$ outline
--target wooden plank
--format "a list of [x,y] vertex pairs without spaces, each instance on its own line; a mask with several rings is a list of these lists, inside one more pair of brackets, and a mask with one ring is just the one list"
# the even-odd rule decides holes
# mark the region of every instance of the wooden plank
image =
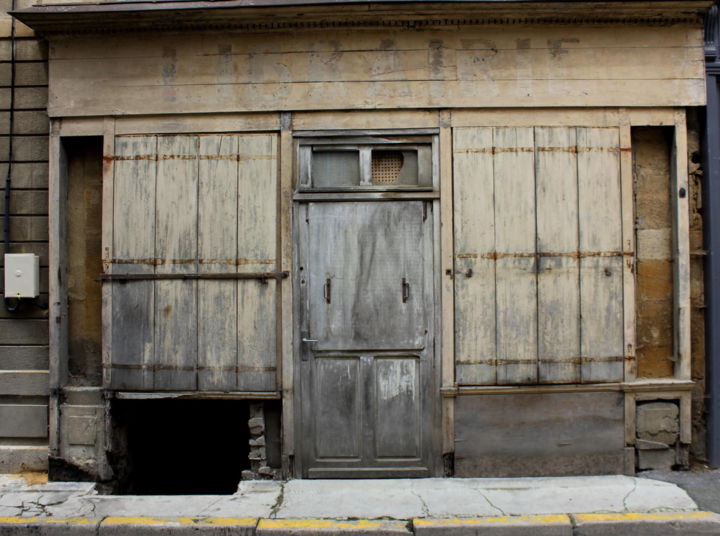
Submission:
[[616,125],[620,122],[616,108],[596,108],[592,109],[578,108],[563,108],[562,113],[558,113],[558,109],[546,108],[534,108],[531,114],[521,109],[468,109],[454,110],[452,116],[452,124],[453,128],[460,127],[482,126],[491,127],[573,127],[578,125],[604,127]]
[[0,319],[0,339],[4,344],[13,345],[40,345],[47,346],[49,338],[48,333],[48,319],[22,319],[18,320],[12,319]]
[[623,394],[619,392],[607,392],[569,393],[502,394],[490,396],[461,396],[456,401],[457,434],[455,460],[456,476],[460,477],[481,475],[498,477],[621,473],[624,465],[624,442]]
[[[115,169],[114,162],[109,158],[115,154],[115,119],[106,117],[103,124],[103,153],[102,176],[102,210],[101,251],[102,270],[103,274],[112,274],[113,270],[112,260],[114,256],[113,231],[114,227],[114,179]],[[112,299],[114,292],[114,284],[103,284],[102,289],[101,321],[102,327],[101,346],[103,370],[103,386],[110,389],[113,384],[112,376],[113,348],[113,327],[112,323],[113,315],[113,304]]]
[[432,128],[438,127],[438,116],[436,112],[417,110],[389,110],[385,111],[365,110],[367,111],[327,112],[322,111],[310,113],[298,112],[293,115],[293,129],[298,130],[342,130],[395,129],[401,127],[405,129]]
[[581,374],[583,382],[618,381],[622,379],[624,370],[623,284],[622,230],[619,137],[618,129],[580,128],[577,132],[578,156],[579,253],[606,252],[598,256],[587,256],[580,259],[581,339],[581,356],[583,360]]
[[249,132],[278,130],[277,114],[272,113],[256,114],[239,114],[235,113],[217,115],[211,114],[195,116],[181,115],[173,117],[161,116],[129,117],[121,117],[117,119],[117,134],[175,134],[200,133]]
[[689,196],[688,175],[687,129],[684,109],[676,112],[672,168],[673,193],[672,199],[674,226],[675,235],[673,240],[674,254],[674,316],[676,367],[675,376],[680,379],[691,379],[691,333],[690,329],[691,317],[690,284],[689,231],[689,215],[688,200]]
[[494,128],[494,137],[495,234],[497,255],[496,268],[497,384],[532,383],[537,380],[537,337],[536,232],[535,173],[533,128]]
[[105,132],[106,118],[82,118],[80,119],[59,120],[59,132],[60,136],[102,136]]
[[537,284],[538,328],[538,380],[542,383],[574,383],[580,381],[580,366],[576,360],[580,349],[579,262],[572,254],[578,250],[578,218],[576,133],[574,128],[535,128],[536,163],[537,251],[540,255]]
[[[238,161],[239,137],[234,135],[199,137],[198,238],[199,273],[229,273],[237,271],[236,256],[238,244],[238,202]],[[198,389],[233,391],[237,388],[237,374],[235,370],[238,357],[238,281],[197,281],[198,293]]]
[[[278,186],[277,135],[248,135],[240,137],[239,145],[238,192],[238,246],[237,255],[239,272],[270,272],[275,268],[277,252],[277,204]],[[277,384],[276,373],[278,358],[277,334],[276,281],[261,282],[248,280],[238,282],[238,365],[240,372],[238,378],[238,389],[246,391],[269,391],[275,389]]]
[[625,431],[625,444],[629,446],[631,445],[635,445],[636,437],[636,410],[635,395],[632,393],[626,392],[624,397]]
[[48,370],[49,362],[48,356],[49,352],[49,346],[12,346],[2,345],[1,348],[2,357],[0,357],[0,370]]
[[[52,322],[45,322],[40,326],[23,324],[23,328],[36,327],[41,334],[47,329],[48,333],[49,355],[48,385],[51,395],[48,402],[49,418],[51,425],[48,440],[50,454],[59,456],[60,450],[59,423],[59,391],[67,381],[68,365],[68,340],[67,279],[66,254],[67,242],[67,219],[65,212],[67,205],[67,161],[65,152],[58,134],[59,123],[52,121],[52,134],[49,141],[48,194],[49,234],[48,238],[49,290],[49,318]],[[36,341],[24,341],[32,344]],[[3,337],[3,341],[10,342]]]
[[[453,213],[453,154],[451,120],[450,113],[442,113],[440,117],[441,126],[439,139],[440,165],[440,261],[439,266],[442,280],[440,288],[441,298],[441,323],[440,328],[441,348],[440,352],[441,372],[441,388],[455,386],[455,333],[454,310],[454,258]],[[446,454],[454,451],[454,427],[451,404],[443,404],[442,453]]]
[[[564,80],[555,84],[519,84],[514,80],[446,81],[442,93],[432,89],[438,86],[438,81],[344,82],[327,82],[248,84],[238,84],[217,99],[217,85],[189,84],[174,86],[172,91],[162,90],[165,86],[151,84],[122,88],[120,77],[107,82],[96,81],[97,91],[85,92],[86,83],[79,87],[77,77],[66,78],[55,82],[56,91],[50,98],[48,112],[51,117],[78,117],[104,115],[119,112],[128,115],[154,114],[264,112],[284,109],[327,110],[398,109],[465,107],[472,102],[481,103],[484,108],[497,108],[538,106],[543,107],[557,106],[559,102],[571,107],[668,106],[699,106],[705,104],[705,79],[665,80]],[[534,91],[529,96],[525,86],[531,86]],[[388,96],[378,100],[377,95]]]
[[8,396],[12,395],[25,396],[47,396],[49,393],[49,375],[47,371],[26,371],[0,371],[0,392]]
[[[289,459],[295,452],[295,436],[294,432],[295,422],[294,389],[294,360],[295,350],[293,345],[294,333],[293,277],[282,281],[279,289],[280,315],[278,325],[279,331],[278,338],[281,379],[278,386],[282,391],[282,466],[285,475],[292,476]],[[275,267],[293,274],[293,224],[292,220],[293,164],[293,141],[292,137],[293,117],[289,114],[281,114],[280,118],[279,161],[279,191],[278,262]]]
[[509,37],[499,28],[486,28],[480,40],[471,27],[414,32],[325,30],[321,40],[313,33],[299,34],[289,43],[282,32],[232,34],[220,31],[189,42],[181,36],[166,34],[145,42],[142,48],[128,35],[99,40],[95,37],[57,42],[50,59],[53,90],[49,104],[52,117],[186,113],[235,113],[239,111],[322,110],[467,107],[472,102],[484,108],[542,106],[684,106],[704,103],[704,73],[702,41],[693,33],[675,28],[633,26],[616,29],[584,26],[578,34],[567,28],[525,28]]
[[[157,58],[167,57],[167,50],[172,49],[176,57],[210,56],[222,60],[238,54],[276,54],[307,51],[344,53],[356,51],[385,49],[390,57],[394,51],[411,50],[426,39],[443,40],[444,46],[465,50],[518,50],[517,38],[523,38],[522,49],[555,51],[562,55],[564,50],[591,49],[619,49],[634,48],[653,49],[658,47],[691,48],[699,46],[702,38],[702,30],[691,25],[669,26],[648,25],[616,26],[604,26],[595,27],[539,26],[523,26],[508,34],[504,26],[484,28],[482,38],[478,39],[473,28],[431,28],[419,34],[401,29],[387,28],[350,33],[345,29],[325,28],[322,34],[308,33],[291,40],[274,39],[283,33],[270,31],[241,33],[209,31],[197,33],[198,39],[190,41],[176,34],[156,34],[151,44],[120,34],[87,36],[84,48],[71,41],[59,41],[51,52],[52,59]],[[217,47],[219,40],[228,45],[219,55]],[[472,12],[471,8],[457,10],[458,14]]]
[[[155,210],[155,256],[157,260],[156,273],[194,273],[198,268],[197,222],[198,218],[198,138],[194,136],[158,136],[158,152]],[[197,281],[165,280],[155,282],[154,333],[155,337],[153,365],[157,368],[154,375],[154,389],[159,390],[184,390],[197,388]]]
[[[635,252],[635,227],[633,183],[633,169],[631,145],[631,130],[628,116],[623,109],[622,114],[622,124],[619,131],[621,152],[620,157],[621,200],[622,222],[622,250],[628,252]],[[624,382],[635,380],[637,370],[636,353],[636,312],[635,303],[636,299],[635,278],[635,257],[623,257],[623,311],[624,333],[624,349],[626,358],[624,368]]]
[[9,438],[44,438],[48,437],[48,409],[47,405],[23,404],[0,404],[0,437]]
[[[143,274],[154,273],[154,263],[143,263],[142,259],[155,259],[155,227],[156,171],[157,138],[153,136],[143,137],[118,137],[115,142],[114,155],[129,158],[114,161],[112,246],[109,269],[124,273]],[[113,339],[109,340],[112,366],[111,388],[121,390],[140,390],[153,388],[153,371],[146,367],[154,361],[155,327],[154,312],[155,288],[152,281],[142,281],[127,285],[112,282],[112,317],[110,321]],[[106,232],[105,244],[109,237]],[[104,248],[104,256],[109,253]]]
[[461,128],[454,130],[453,152],[455,248],[455,318],[456,378],[458,384],[493,384],[496,380],[494,361],[496,354],[496,328],[495,261],[487,256],[495,253],[495,220],[493,159],[492,152],[494,131],[490,128]]

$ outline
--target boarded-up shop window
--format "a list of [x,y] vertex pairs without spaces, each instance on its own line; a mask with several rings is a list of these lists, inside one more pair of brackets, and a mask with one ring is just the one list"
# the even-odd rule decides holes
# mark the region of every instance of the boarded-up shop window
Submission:
[[673,292],[672,209],[670,193],[672,141],[673,129],[666,127],[637,127],[632,129],[633,171],[635,199],[637,259],[637,377],[672,377],[674,372],[673,351]]
[[[276,253],[277,154],[276,135],[240,135],[121,136],[116,139],[113,196],[112,274],[165,275],[252,274],[274,272]],[[176,279],[113,281],[109,307],[112,312],[112,323],[105,335],[111,337],[109,386],[114,389],[137,390],[270,391],[276,389],[276,284],[274,279]]]
[[618,128],[461,128],[454,131],[454,155],[456,374],[458,384],[507,384],[605,382],[622,381],[624,365],[622,215],[621,198],[619,134]]

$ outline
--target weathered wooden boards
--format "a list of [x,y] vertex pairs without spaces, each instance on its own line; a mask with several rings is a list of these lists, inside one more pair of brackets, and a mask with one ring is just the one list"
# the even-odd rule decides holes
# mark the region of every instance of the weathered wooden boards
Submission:
[[456,366],[458,384],[486,384],[569,383],[622,381],[624,358],[622,213],[620,199],[620,150],[618,128],[539,127],[535,128],[487,128],[455,128],[454,135],[455,278]]
[[57,117],[150,114],[352,109],[517,107],[538,106],[685,106],[705,103],[702,34],[694,28],[646,26],[524,27],[509,33],[505,27],[466,27],[418,32],[379,30],[333,30],[295,32],[291,41],[286,33],[212,32],[188,41],[185,35],[160,33],[139,43],[132,35],[100,36],[54,40],[51,52],[49,114]]
[[[117,136],[114,157],[113,225],[111,269],[113,274],[197,274],[262,273],[274,271],[276,252],[277,142],[275,135],[234,135]],[[253,280],[169,279],[107,282],[112,288],[111,354],[109,386],[114,389],[141,390],[272,391],[276,387],[275,281]]]

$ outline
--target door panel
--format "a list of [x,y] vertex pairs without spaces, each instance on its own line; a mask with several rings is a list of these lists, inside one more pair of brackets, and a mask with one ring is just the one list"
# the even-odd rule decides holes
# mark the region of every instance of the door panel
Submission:
[[300,352],[301,416],[303,475],[313,477],[391,476],[426,476],[430,474],[433,388],[434,328],[433,238],[432,205],[421,201],[307,203],[299,206],[299,266],[302,309]]
[[419,458],[421,453],[420,444],[421,440],[420,433],[421,426],[420,417],[420,372],[419,361],[414,355],[403,358],[377,358],[374,362],[373,381],[375,396],[375,455],[379,458]]
[[316,358],[313,391],[315,411],[313,415],[314,427],[315,451],[318,458],[354,458],[359,460],[361,456],[361,443],[360,430],[357,424],[361,418],[361,392],[359,359],[337,358]]
[[419,348],[425,346],[427,314],[424,304],[424,262],[418,250],[423,238],[423,204],[419,202],[359,202],[355,203],[313,203],[309,205],[309,259],[313,267],[309,271],[308,294],[310,302],[310,332],[318,341],[317,350]]

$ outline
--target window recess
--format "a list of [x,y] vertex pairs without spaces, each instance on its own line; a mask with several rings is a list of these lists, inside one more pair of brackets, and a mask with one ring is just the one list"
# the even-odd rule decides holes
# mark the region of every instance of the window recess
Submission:
[[433,139],[421,138],[385,138],[302,140],[299,147],[298,192],[347,191],[433,191]]

